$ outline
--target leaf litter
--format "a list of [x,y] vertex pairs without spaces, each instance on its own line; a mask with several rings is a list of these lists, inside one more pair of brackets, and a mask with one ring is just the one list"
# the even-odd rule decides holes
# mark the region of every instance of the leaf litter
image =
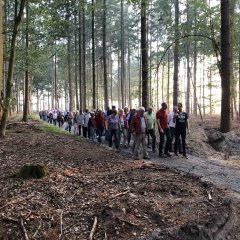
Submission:
[[[156,239],[173,240],[198,239],[194,234],[207,237],[202,239],[210,239],[223,229],[230,215],[231,209],[231,203],[224,191],[208,183],[203,182],[196,176],[184,173],[150,161],[136,160],[116,152],[108,150],[99,145],[90,143],[81,138],[77,139],[71,135],[51,134],[38,129],[39,122],[32,121],[27,124],[15,122],[8,126],[8,133],[5,139],[0,140],[0,186],[2,190],[0,197],[0,239],[88,239],[107,240]],[[23,180],[9,177],[26,164],[42,164],[48,166],[50,174],[44,178]]]

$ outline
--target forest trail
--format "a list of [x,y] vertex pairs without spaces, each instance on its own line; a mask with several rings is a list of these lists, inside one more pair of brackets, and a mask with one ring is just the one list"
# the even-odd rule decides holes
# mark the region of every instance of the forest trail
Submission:
[[173,167],[179,170],[192,174],[199,176],[203,181],[207,181],[217,185],[217,186],[225,188],[229,188],[239,193],[240,195],[240,167],[232,164],[228,164],[228,162],[223,160],[208,159],[208,158],[193,156],[195,155],[188,155],[188,159],[181,157],[182,156],[177,157],[173,156],[170,158],[161,158],[161,159],[157,157],[152,155],[151,158],[154,163],[158,163],[163,164],[169,167]]
[[[88,239],[95,216],[99,223],[95,235],[95,239],[104,239],[117,240],[187,240],[240,240],[240,224],[239,195],[234,195],[210,183],[201,182],[195,174],[194,169],[204,172],[205,161],[191,157],[187,160],[182,158],[160,159],[154,155],[150,161],[136,160],[131,159],[130,149],[119,153],[114,150],[107,150],[106,145],[99,145],[61,131],[49,124],[30,120],[30,123],[14,122],[9,124],[6,138],[0,141],[0,187],[3,191],[0,197],[0,239],[22,239],[21,225],[18,219],[22,219],[30,239],[57,239],[61,233],[63,239]],[[29,164],[45,164],[49,169],[50,175],[42,179],[17,179],[9,177],[24,165]],[[208,193],[213,197],[209,199]],[[194,230],[196,235],[191,235]]]

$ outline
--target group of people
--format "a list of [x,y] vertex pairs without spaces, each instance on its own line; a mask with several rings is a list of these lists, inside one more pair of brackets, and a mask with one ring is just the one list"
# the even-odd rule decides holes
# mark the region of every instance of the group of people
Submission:
[[139,159],[141,145],[144,159],[149,159],[147,147],[152,147],[152,152],[156,153],[156,130],[158,130],[159,136],[159,157],[172,157],[171,151],[177,156],[180,154],[187,158],[186,151],[186,133],[189,132],[188,115],[187,113],[183,111],[183,107],[181,103],[174,107],[172,112],[168,113],[167,108],[167,103],[163,102],[160,109],[155,113],[152,107],[148,107],[146,111],[144,107],[140,107],[139,109],[129,109],[126,107],[123,109],[116,109],[116,105],[111,108],[107,108],[105,112],[101,110],[89,111],[87,108],[85,111],[67,112],[68,111],[62,112],[58,110],[42,111],[39,114],[40,118],[52,124],[57,125],[71,132],[90,139],[94,142],[102,143],[102,137],[105,136],[105,140],[108,141],[109,147],[112,148],[113,142],[116,149],[120,150],[121,147],[125,148],[129,148],[132,140],[132,150],[136,159]]

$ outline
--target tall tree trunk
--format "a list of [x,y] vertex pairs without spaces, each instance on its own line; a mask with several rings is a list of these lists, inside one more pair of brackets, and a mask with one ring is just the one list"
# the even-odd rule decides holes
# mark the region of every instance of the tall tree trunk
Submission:
[[[79,85],[78,78],[78,55],[77,57],[78,47],[77,36],[78,32],[77,31],[77,27],[74,32],[74,54],[75,52],[74,57],[74,73],[75,87],[76,103],[77,110],[81,109],[80,108],[79,101],[79,97],[78,90],[79,90],[78,83]],[[74,12],[74,23],[76,27],[77,25],[77,12]]]
[[[190,93],[191,89],[190,76],[190,43],[188,39],[187,40],[187,47],[186,51],[187,51],[186,55],[187,61],[187,84],[186,101],[186,112],[189,113],[190,113]],[[190,30],[189,28],[190,24],[189,11],[189,0],[187,0],[187,34],[190,34]]]
[[[149,46],[149,81],[148,79],[149,83],[149,105],[151,106],[153,105],[152,98],[152,91],[153,93],[152,88],[152,35],[150,33],[150,23],[149,23],[151,20],[147,22],[147,43]],[[150,3],[150,10],[151,12],[152,4],[152,0]],[[149,38],[150,35],[150,40]]]
[[96,81],[95,64],[95,28],[94,30],[95,26],[95,13],[94,9],[95,7],[94,0],[92,0],[92,74],[93,90],[92,95],[93,101],[92,106],[93,104],[93,109],[96,109]]
[[[156,89],[157,87],[156,92],[156,96],[155,98],[156,100],[155,105],[156,103],[156,108],[158,108],[159,94],[159,67],[157,68],[156,77]],[[158,54],[159,52],[159,30],[158,28],[157,35],[157,52]],[[157,53],[156,57],[156,62],[157,64],[158,60],[159,57]]]
[[111,47],[110,45],[109,54],[110,52],[109,57],[109,64],[110,80],[110,101],[112,105],[113,103],[113,66],[112,53],[111,55],[112,51]]
[[230,31],[231,31],[230,27],[229,4],[229,0],[221,0],[221,85],[222,89],[221,108],[221,115],[220,130],[225,133],[230,131],[231,127],[231,121],[230,117],[231,113],[231,85],[230,70],[231,62],[230,64],[231,59],[230,52]]
[[167,90],[167,102],[169,107],[170,103],[170,73],[171,65],[170,67],[171,62],[170,61],[170,54],[168,50],[168,75]]
[[141,0],[141,41],[142,67],[142,106],[146,108],[148,107],[149,103],[148,78],[148,55],[147,36],[147,12],[147,1],[145,0]]
[[28,121],[29,103],[29,63],[28,59],[29,43],[29,4],[28,0],[26,2],[26,40],[26,49],[25,47],[26,54],[26,58],[25,75],[25,82],[24,80],[25,87],[24,102],[23,117],[23,121],[26,122]]
[[54,78],[55,82],[54,84],[55,90],[54,94],[55,93],[54,97],[55,99],[55,109],[59,109],[59,98],[58,94],[57,79],[57,57],[55,52],[54,61]]
[[128,67],[128,104],[131,109],[132,104],[131,103],[131,61],[130,56],[131,52],[130,47],[130,40],[128,36],[128,65],[127,63]]
[[52,67],[51,65],[52,69],[51,68],[52,72],[51,70],[52,78],[52,84],[51,99],[51,105],[53,109],[55,105],[55,78],[54,80],[55,76],[55,68],[54,55],[52,58]]
[[3,110],[3,114],[1,120],[0,133],[0,137],[4,137],[5,135],[7,120],[9,110],[12,96],[13,75],[14,71],[15,55],[15,50],[16,40],[20,25],[22,21],[24,9],[26,1],[27,0],[21,0],[19,10],[18,9],[18,2],[19,1],[15,0],[15,18],[13,28],[13,32],[11,42],[10,55],[8,69],[8,73],[6,85],[6,95],[4,99]]
[[213,112],[212,109],[213,104],[212,101],[212,68],[210,65],[209,74],[209,100],[210,110],[210,114],[211,116]]
[[[238,94],[238,102],[239,106],[238,106],[239,120],[240,118],[240,48],[238,51],[238,56],[239,54],[238,59],[238,87],[239,85]],[[240,39],[240,36],[239,37]]]
[[3,81],[3,74],[2,76],[3,68],[3,20],[2,22],[3,18],[3,15],[2,0],[0,0],[0,118],[1,120],[2,109],[3,91],[3,87],[2,89],[3,85],[2,83]]
[[78,64],[79,84],[79,99],[80,103],[79,106],[81,111],[83,109],[83,105],[82,88],[82,36],[82,32],[81,9],[79,9],[78,16],[78,22],[79,20],[78,27],[79,25],[78,40],[79,45],[78,48],[79,53],[78,56]]
[[[118,79],[117,83],[118,89],[121,89],[121,79],[120,81],[121,77],[121,69],[120,65],[121,66],[120,51],[118,51],[118,77],[117,81]],[[121,95],[121,91],[117,91],[118,93],[118,105],[120,108],[121,104],[121,98],[122,100]]]
[[[68,78],[69,96],[69,111],[73,111],[74,107],[73,90],[72,74],[71,65],[71,32],[70,25],[69,23],[67,31],[68,35],[67,40],[67,55],[68,73]],[[67,17],[68,23],[70,20],[70,2],[68,2],[67,7]]]
[[[33,109],[32,94],[32,92],[31,83],[30,85],[29,83],[29,102],[28,113],[29,115],[31,111],[32,113]],[[33,82],[33,76],[31,79],[31,82]]]
[[106,21],[107,13],[106,0],[103,0],[103,68],[104,74],[103,72],[104,82],[104,105],[105,109],[107,108],[109,104],[108,93],[108,86],[107,69],[107,54],[106,37]]
[[[3,100],[4,95],[5,97],[6,91],[6,83],[8,75],[8,60],[9,60],[6,56],[3,60],[3,71],[2,88],[1,96]],[[5,0],[3,6],[4,4],[4,22],[3,29],[8,27],[9,22],[9,16],[10,6],[9,1],[11,0]],[[8,48],[11,41],[10,36],[9,34],[5,34],[4,37],[3,52],[3,57],[5,52],[6,55],[6,53]]]
[[[193,110],[195,116],[197,116],[197,110],[198,106],[197,97],[197,89],[196,91],[197,85],[196,87],[197,83],[197,40],[195,37],[194,42],[194,57],[193,55],[194,61],[193,78]],[[194,34],[198,33],[197,32],[197,9],[195,5],[194,12]]]
[[234,119],[234,111],[238,119],[237,101],[237,88],[236,90],[237,84],[234,75],[234,66],[233,61],[234,57],[233,53],[234,49],[234,41],[235,41],[233,32],[234,34],[235,30],[234,27],[235,17],[235,0],[230,0],[232,1],[229,1],[230,6],[229,6],[230,24],[230,30],[231,28],[230,37],[230,59],[231,57],[230,65],[230,72],[231,86],[232,108],[231,106],[232,114],[232,119]]
[[[69,111],[72,111],[73,109],[73,90],[72,81],[71,60],[71,40],[70,36],[68,36],[67,51],[68,53],[67,54],[68,70],[68,78],[69,94]],[[70,35],[70,32],[69,33]]]
[[164,83],[165,69],[165,65],[163,61],[162,72],[162,101],[165,101],[164,94]]
[[121,90],[122,101],[121,103],[123,108],[125,105],[125,72],[125,45],[124,22],[124,0],[121,0]]
[[203,109],[203,114],[205,117],[206,113],[205,98],[205,56],[203,56],[203,62],[202,77],[202,101],[203,107],[202,105]]
[[[178,101],[179,89],[178,83],[179,65],[179,43],[177,40],[174,47],[174,77],[173,94],[173,105],[177,105]],[[178,39],[179,35],[179,0],[175,0],[175,39]]]
[[83,106],[84,112],[87,107],[87,98],[86,87],[87,89],[86,82],[86,41],[85,22],[85,0],[83,0],[82,3],[83,3],[82,10],[82,65],[83,69],[82,69],[83,87],[83,97],[82,95]]
[[96,69],[96,97],[97,101],[96,102],[97,106],[96,106],[98,110],[99,108],[100,103],[99,100],[99,69],[98,64],[97,62]]
[[140,45],[138,51],[138,57],[139,73],[139,90],[138,94],[139,106],[141,106],[142,90],[142,63],[141,59],[142,59],[141,55],[142,57],[141,52],[141,42],[140,40],[139,45]]
[[36,89],[37,93],[36,91],[37,99],[37,112],[41,111],[40,110],[39,105],[40,96],[39,95],[39,89],[38,88]]

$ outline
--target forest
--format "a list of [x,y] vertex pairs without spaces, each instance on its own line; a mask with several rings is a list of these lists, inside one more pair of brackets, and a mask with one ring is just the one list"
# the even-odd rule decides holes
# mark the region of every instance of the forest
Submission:
[[[10,111],[23,112],[25,113],[47,109],[77,110],[84,109],[103,109],[114,104],[120,107],[153,106],[156,110],[164,100],[170,106],[179,102],[183,102],[187,112],[196,115],[213,115],[223,113],[221,127],[222,132],[230,131],[231,119],[239,117],[239,40],[239,13],[239,1],[205,1],[200,0],[172,1],[157,0],[141,1],[72,1],[11,1],[5,0],[1,10],[3,35],[1,35],[2,63],[2,78],[0,86],[2,90],[2,105],[7,104]],[[7,90],[9,80],[11,89]]]
[[[58,239],[123,240],[240,240],[240,127],[240,0],[41,0],[0,0],[0,189],[0,240],[29,239],[54,240]],[[166,133],[170,128],[170,112],[175,133]],[[166,125],[160,122],[164,117]]]

